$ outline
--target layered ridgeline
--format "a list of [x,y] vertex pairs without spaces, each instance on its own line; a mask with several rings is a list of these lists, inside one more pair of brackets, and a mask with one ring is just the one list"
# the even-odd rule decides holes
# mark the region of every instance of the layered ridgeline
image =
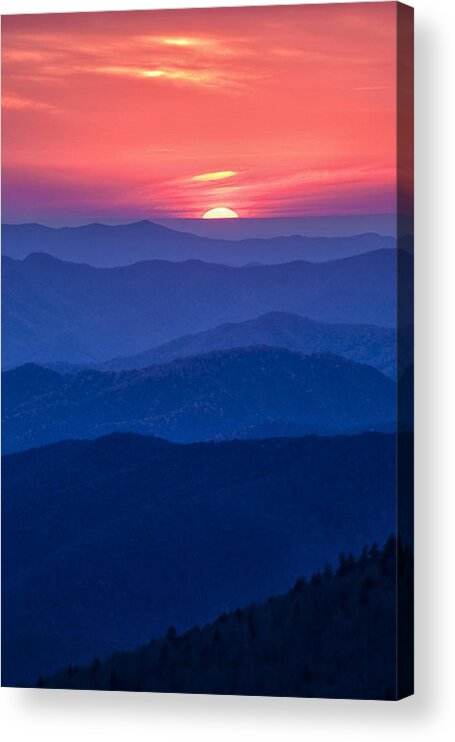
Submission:
[[195,261],[181,262],[151,261],[120,268],[104,269],[64,262],[43,254],[33,254],[21,262],[3,257],[3,364],[5,368],[32,361],[39,362],[59,361],[92,363],[141,352],[148,348],[228,322],[242,322],[272,311],[290,312],[325,322],[365,324],[393,327],[396,321],[396,288],[397,260],[411,271],[412,257],[403,251],[381,250],[359,256],[320,264],[305,262],[237,268]]
[[[383,542],[396,525],[396,435],[373,433],[350,437],[289,439],[179,445],[152,438],[118,434],[92,441],[70,441],[9,456],[3,458],[3,622],[3,684],[35,684],[39,675],[47,676],[70,663],[87,663],[121,649],[132,649],[165,632],[170,623],[180,631],[214,619],[222,613],[285,591],[301,573],[309,575],[328,561],[334,563],[340,551],[359,553],[365,543]],[[412,440],[404,433],[400,438],[403,456],[411,456]]]
[[309,582],[303,577],[284,595],[222,615],[214,622],[202,628],[196,627],[179,634],[172,625],[164,638],[151,640],[147,645],[133,652],[116,653],[103,663],[96,656],[90,666],[81,668],[71,665],[52,677],[38,679],[38,687],[79,689],[278,696],[321,697],[395,700],[411,692],[413,637],[409,630],[401,637],[399,669],[396,664],[397,609],[396,592],[397,569],[401,587],[400,604],[400,619],[407,628],[412,625],[413,599],[413,553],[391,536],[381,550],[375,546],[363,550],[359,559],[341,554],[336,572],[329,566],[314,574]]
[[[135,355],[115,358],[97,365],[98,370],[120,370],[144,368],[153,365],[169,363],[175,359],[220,350],[261,345],[279,347],[308,354],[317,353],[331,353],[373,366],[392,378],[396,379],[397,335],[396,329],[360,324],[328,324],[287,312],[270,312],[254,319],[236,323],[227,323],[199,333],[191,334],[158,346],[153,347]],[[399,332],[400,358],[402,363],[411,356],[411,328],[405,328]]]
[[323,261],[361,254],[378,249],[391,249],[396,247],[396,241],[394,237],[368,233],[345,237],[324,237],[282,236],[266,239],[246,239],[232,240],[214,239],[174,230],[148,221],[112,226],[97,224],[75,227],[51,228],[38,224],[2,225],[2,254],[18,259],[23,259],[32,253],[43,252],[63,260],[101,267],[115,267],[152,259],[178,261],[194,259],[234,266],[242,266],[252,262],[276,264],[299,260]]
[[396,425],[396,384],[374,368],[330,354],[305,355],[278,348],[261,346],[220,351],[176,360],[169,364],[124,372],[83,371],[76,374],[63,374],[32,364],[2,373],[3,409],[3,449],[5,453],[70,438],[94,438],[107,433],[122,431],[150,434],[181,443],[211,439],[272,437],[289,435],[351,433],[367,430],[393,430]]

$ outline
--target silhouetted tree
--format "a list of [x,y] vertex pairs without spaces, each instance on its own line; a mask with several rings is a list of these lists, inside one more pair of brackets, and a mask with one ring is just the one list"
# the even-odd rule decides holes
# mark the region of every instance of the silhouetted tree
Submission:
[[333,577],[333,570],[330,564],[326,564],[323,571],[323,576],[325,580],[331,580]]
[[177,632],[174,626],[172,625],[170,625],[167,631],[166,638],[170,641],[174,641],[177,635]]
[[[51,680],[40,678],[37,684],[41,687],[97,688],[208,693],[227,693],[392,699],[401,694],[396,679],[397,660],[395,631],[397,582],[395,571],[388,568],[395,558],[395,542],[391,537],[382,549],[376,547],[363,552],[359,559],[341,554],[336,574],[327,579],[315,572],[310,585],[299,581],[287,594],[271,598],[263,604],[238,609],[202,629],[195,628],[178,637],[171,630],[166,637],[135,652],[114,656],[106,664],[95,661],[86,670],[71,666]],[[410,547],[402,546],[402,577],[400,585],[401,617],[412,616],[413,560]],[[410,635],[408,654],[401,654],[402,663],[409,665],[410,680],[405,687],[412,687],[412,625],[409,617],[401,632]]]

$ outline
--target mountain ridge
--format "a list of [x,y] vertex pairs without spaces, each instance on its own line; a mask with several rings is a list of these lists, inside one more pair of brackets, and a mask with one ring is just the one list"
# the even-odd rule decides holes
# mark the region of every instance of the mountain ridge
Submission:
[[38,248],[63,259],[107,267],[126,265],[141,260],[157,258],[178,261],[193,257],[203,260],[238,266],[257,261],[273,264],[288,262],[295,259],[308,259],[312,261],[328,260],[349,255],[361,254],[380,247],[390,249],[396,247],[396,238],[369,232],[347,237],[308,237],[295,235],[248,238],[233,240],[198,236],[190,232],[177,230],[148,220],[118,225],[107,225],[96,223],[74,227],[49,227],[35,223],[18,225],[2,224],[3,253],[21,259]]
[[[120,268],[94,268],[87,265],[70,263],[40,254],[22,261],[3,257],[3,362],[5,369],[29,361],[44,362],[54,361],[98,363],[120,355],[132,355],[150,347],[227,322],[241,322],[275,310],[304,315],[323,322],[374,324],[393,328],[395,320],[397,269],[411,274],[412,257],[403,251],[379,250],[364,255],[323,263],[296,262],[270,266],[231,267],[205,262],[177,263],[166,261],[143,262]],[[403,292],[412,291],[410,286],[402,286]]]
[[252,346],[218,351],[177,359],[168,364],[130,371],[108,372],[89,369],[68,376],[30,363],[2,374],[4,450],[9,452],[68,438],[95,438],[108,432],[123,431],[146,433],[184,443],[201,440],[234,437],[245,429],[274,421],[300,426],[301,432],[342,433],[379,428],[395,420],[396,387],[393,381],[374,368],[328,353],[307,355],[269,346]]
[[[375,325],[357,325],[326,323],[288,312],[270,311],[256,318],[239,323],[227,323],[199,333],[193,333],[165,344],[153,347],[133,356],[117,357],[96,365],[97,370],[119,370],[144,368],[156,364],[168,363],[178,358],[205,353],[209,351],[255,345],[266,345],[285,348],[307,354],[326,352],[333,353],[377,368],[393,379],[396,375],[396,331],[391,328],[381,328]],[[405,347],[410,331],[403,332],[401,362],[407,356]]]

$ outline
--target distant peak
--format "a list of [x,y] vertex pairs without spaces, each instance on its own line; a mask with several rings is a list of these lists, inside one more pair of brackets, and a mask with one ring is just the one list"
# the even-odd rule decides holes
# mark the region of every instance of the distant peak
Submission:
[[63,264],[66,262],[49,254],[45,252],[33,252],[28,255],[21,261],[25,264],[51,263],[59,264]]

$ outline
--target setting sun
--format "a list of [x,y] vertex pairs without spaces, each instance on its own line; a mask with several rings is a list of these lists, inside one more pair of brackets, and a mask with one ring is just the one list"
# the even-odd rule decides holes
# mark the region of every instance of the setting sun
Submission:
[[203,218],[206,219],[217,219],[234,218],[238,218],[238,214],[233,210],[229,208],[223,207],[216,207],[218,208],[213,208],[204,213]]

